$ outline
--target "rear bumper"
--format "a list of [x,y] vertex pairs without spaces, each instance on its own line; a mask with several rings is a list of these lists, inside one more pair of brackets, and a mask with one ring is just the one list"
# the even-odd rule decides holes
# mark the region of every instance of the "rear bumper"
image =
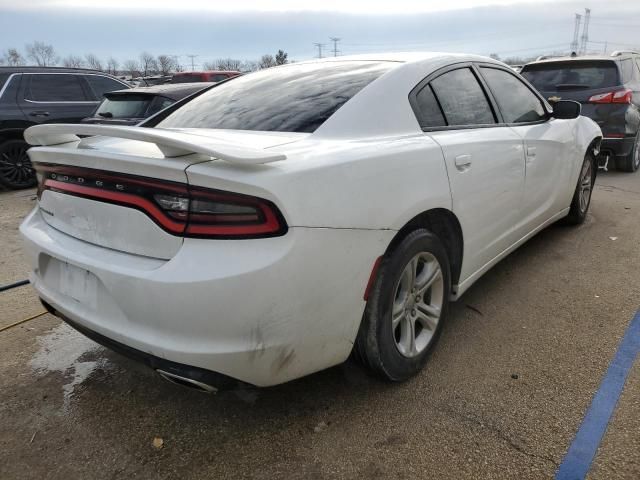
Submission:
[[75,326],[141,353],[148,358],[162,359],[183,366],[194,367],[259,386],[275,385],[341,363],[350,353],[365,306],[363,295],[375,259],[384,252],[395,232],[389,231],[292,227],[283,237],[254,240],[217,240],[187,239],[172,259],[161,260],[110,250],[66,235],[48,225],[37,208],[25,220],[20,228],[32,270],[30,280],[40,297],[63,317]]
[[632,151],[635,139],[635,135],[622,138],[603,138],[601,146],[601,155],[609,155],[615,157],[627,157]]
[[133,360],[143,364],[156,371],[168,372],[175,376],[192,380],[196,384],[201,384],[213,387],[216,390],[226,390],[243,386],[242,382],[224,375],[197,367],[181,364],[149,354],[113,340],[85,327],[78,323],[73,321],[59,312],[51,305],[41,299],[43,305],[47,311],[61,319],[70,326],[97,343],[113,351]]

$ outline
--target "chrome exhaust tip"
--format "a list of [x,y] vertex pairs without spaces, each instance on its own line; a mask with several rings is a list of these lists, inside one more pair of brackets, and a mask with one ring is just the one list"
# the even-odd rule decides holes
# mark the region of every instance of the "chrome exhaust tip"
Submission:
[[218,390],[217,388],[202,382],[165,371],[166,370],[156,369],[156,371],[161,377],[170,382],[179,385],[206,393],[211,394],[215,394]]

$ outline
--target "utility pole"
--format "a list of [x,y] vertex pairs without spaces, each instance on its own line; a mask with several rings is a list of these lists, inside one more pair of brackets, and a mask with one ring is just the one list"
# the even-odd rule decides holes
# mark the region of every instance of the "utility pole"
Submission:
[[314,43],[314,46],[318,48],[318,58],[323,58],[322,53],[322,49],[325,45],[326,44],[318,43]]
[[580,54],[585,54],[587,50],[588,38],[588,30],[590,18],[590,14],[591,10],[585,7],[585,14],[583,32],[581,38]]
[[581,23],[582,15],[580,14],[575,14],[575,22],[573,40],[570,46],[570,50],[573,54],[573,52],[578,53],[578,46],[579,32]]
[[197,55],[190,54],[185,56],[189,57],[191,60],[191,71],[193,71],[195,70],[194,63],[194,59],[199,56]]
[[340,52],[337,48],[337,44],[341,39],[337,37],[329,37],[330,39],[333,43],[333,49],[334,57],[337,57],[338,52]]

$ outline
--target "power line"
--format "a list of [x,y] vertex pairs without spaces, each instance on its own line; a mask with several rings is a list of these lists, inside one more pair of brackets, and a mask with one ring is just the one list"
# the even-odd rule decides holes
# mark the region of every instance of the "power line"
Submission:
[[591,10],[589,8],[585,8],[585,13],[583,31],[581,39],[580,53],[584,55],[587,52],[588,34]]
[[575,22],[573,40],[570,46],[571,53],[572,52],[576,52],[577,54],[578,48],[578,44],[579,32],[581,23],[582,15],[580,14],[575,14]]
[[337,44],[341,39],[337,37],[329,37],[329,38],[333,43],[333,49],[334,57],[337,57],[338,52],[340,52],[341,51],[337,49]]
[[195,69],[194,59],[198,57],[200,55],[188,54],[186,55],[184,55],[191,59],[191,71],[194,71]]
[[314,46],[318,48],[318,58],[323,58],[322,53],[322,48],[327,45],[321,43],[314,43]]

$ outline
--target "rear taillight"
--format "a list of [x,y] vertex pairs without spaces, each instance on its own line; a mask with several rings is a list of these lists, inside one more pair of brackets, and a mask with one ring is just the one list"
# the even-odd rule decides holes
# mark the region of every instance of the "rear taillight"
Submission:
[[613,103],[620,104],[631,104],[632,100],[632,91],[629,89],[615,91],[599,94],[591,96],[588,101],[589,103],[602,104],[609,104]]
[[136,209],[144,213],[168,233],[179,236],[206,238],[257,238],[283,235],[288,229],[280,212],[272,202],[257,197],[192,186],[174,182],[83,168],[37,164],[35,168],[39,178],[38,197],[45,190],[49,190]]

